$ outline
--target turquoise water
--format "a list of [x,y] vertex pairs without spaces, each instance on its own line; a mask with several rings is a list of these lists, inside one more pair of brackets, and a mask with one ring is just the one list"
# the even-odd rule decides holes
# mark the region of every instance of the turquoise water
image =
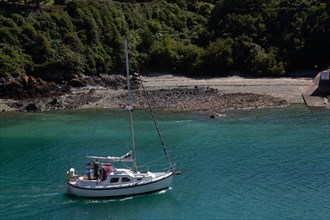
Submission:
[[[193,113],[157,113],[158,121],[172,160],[176,162],[182,174],[175,177],[172,188],[160,192],[126,198],[110,199],[89,199],[69,197],[61,193],[66,171],[72,166],[83,171],[86,160],[85,155],[121,155],[127,152],[130,136],[126,112],[107,110],[85,110],[49,113],[0,113],[1,122],[0,199],[0,219],[330,219],[330,111],[325,109],[309,109],[301,105],[295,105],[288,108],[229,112],[225,116],[215,120],[208,119],[205,114]],[[134,111],[137,154],[140,166],[147,164],[151,170],[164,162],[161,148],[150,117],[146,111]]]

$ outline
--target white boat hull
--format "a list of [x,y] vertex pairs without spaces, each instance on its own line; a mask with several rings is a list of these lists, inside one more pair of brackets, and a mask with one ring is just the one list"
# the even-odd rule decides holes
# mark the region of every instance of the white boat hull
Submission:
[[160,178],[156,178],[148,182],[138,183],[125,184],[125,185],[106,186],[80,187],[76,185],[69,182],[66,183],[66,193],[81,197],[99,197],[97,198],[104,197],[118,197],[134,195],[147,193],[157,191],[171,187],[173,176],[173,172],[169,172],[171,173],[167,173]]

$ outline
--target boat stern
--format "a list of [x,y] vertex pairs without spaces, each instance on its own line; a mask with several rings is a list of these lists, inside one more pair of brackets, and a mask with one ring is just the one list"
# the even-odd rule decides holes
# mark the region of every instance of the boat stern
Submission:
[[75,184],[76,184],[78,178],[78,174],[76,173],[74,168],[70,168],[70,170],[66,172],[66,180],[63,186],[63,190],[64,194],[72,194],[71,187],[70,185]]
[[70,186],[68,181],[66,181],[63,185],[63,193],[67,195],[71,195],[72,193],[70,189]]

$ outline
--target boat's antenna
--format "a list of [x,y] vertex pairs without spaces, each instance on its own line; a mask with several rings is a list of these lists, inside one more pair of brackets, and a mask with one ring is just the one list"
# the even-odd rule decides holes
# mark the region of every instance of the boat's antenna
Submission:
[[129,68],[128,55],[128,51],[127,38],[125,34],[124,39],[125,54],[126,66],[126,76],[127,80],[128,98],[128,103],[125,109],[129,111],[131,126],[132,145],[132,150],[133,168],[133,172],[137,172],[136,157],[135,147],[134,136],[134,127],[133,122],[132,107],[132,103],[131,92],[130,83]]
[[137,70],[139,78],[143,91],[144,94],[146,98],[148,106],[154,122],[159,138],[163,149],[167,159],[170,165],[171,169],[174,168],[171,166],[173,166],[170,159],[169,155],[166,148],[161,134],[159,129],[157,121],[156,121],[154,113],[152,109],[149,97],[147,92],[146,91],[142,81],[141,76]]

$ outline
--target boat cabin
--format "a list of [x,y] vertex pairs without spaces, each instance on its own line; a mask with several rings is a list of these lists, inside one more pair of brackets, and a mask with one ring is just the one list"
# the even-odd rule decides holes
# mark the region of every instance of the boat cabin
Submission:
[[103,181],[106,184],[115,184],[113,185],[122,184],[136,182],[148,180],[152,178],[152,174],[151,176],[150,173],[139,173],[139,172],[134,174],[132,171],[125,169],[120,169],[113,172],[106,176],[108,177]]

